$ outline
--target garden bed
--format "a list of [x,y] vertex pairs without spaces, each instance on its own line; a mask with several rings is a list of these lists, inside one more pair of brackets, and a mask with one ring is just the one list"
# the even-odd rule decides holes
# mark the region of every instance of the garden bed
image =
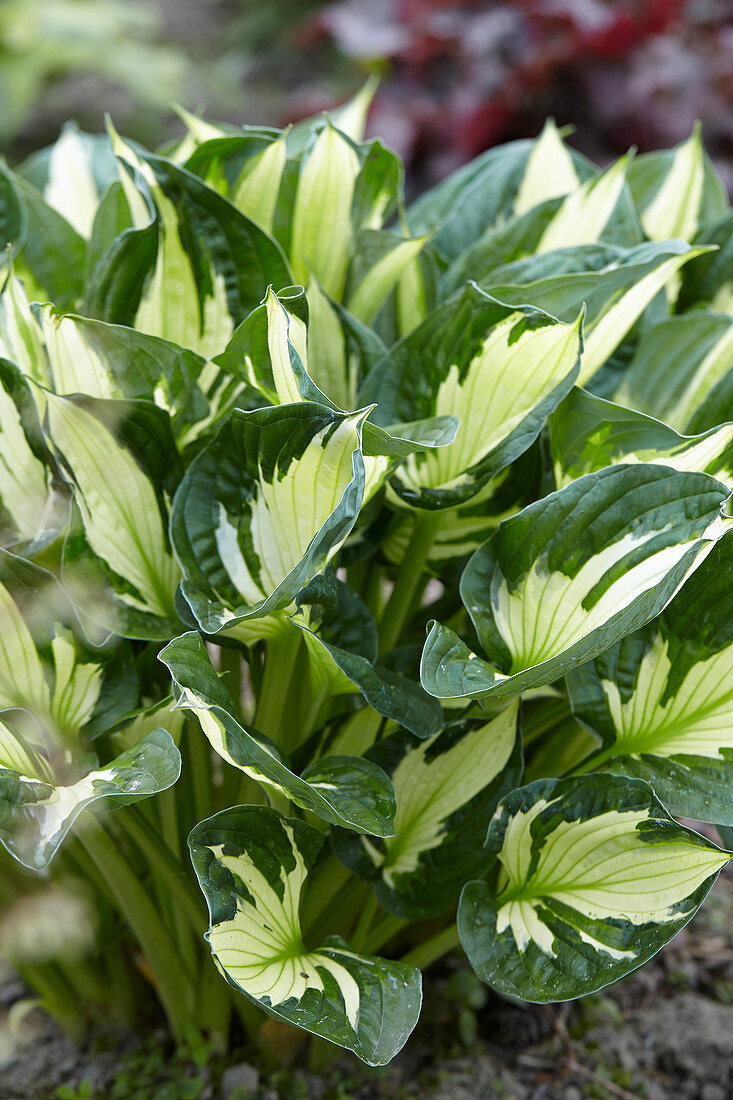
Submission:
[[[7,1019],[27,991],[10,975],[0,989],[0,1052],[7,1060],[0,1071],[2,1100],[223,1100],[380,1100],[500,1100],[574,1100],[613,1097],[622,1100],[727,1100],[733,1092],[733,872],[725,871],[697,920],[668,945],[651,964],[601,994],[563,1005],[518,1007],[490,996],[482,1008],[472,1010],[468,1002],[476,988],[455,978],[459,970],[469,975],[464,962],[449,960],[425,974],[425,1010],[411,1042],[387,1069],[366,1071],[354,1058],[342,1054],[320,1074],[297,1068],[306,1056],[300,1048],[288,1069],[267,1067],[258,1073],[248,1050],[239,1049],[226,1059],[215,1055],[199,1066],[190,1058],[171,1055],[169,1040],[163,1030],[142,1036],[100,1034],[87,1043],[75,1043],[38,1011],[25,1015],[12,1036]],[[455,998],[464,984],[464,1002]]]

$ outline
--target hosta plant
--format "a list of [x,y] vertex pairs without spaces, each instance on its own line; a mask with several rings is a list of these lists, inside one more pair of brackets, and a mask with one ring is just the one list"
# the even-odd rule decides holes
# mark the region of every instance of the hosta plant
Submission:
[[[6,254],[0,309],[0,619],[0,838],[4,846],[2,946],[51,1010],[63,1017],[140,1014],[154,989],[178,1040],[229,1031],[234,1012],[254,1040],[268,1015],[384,1065],[400,1050],[419,1018],[422,968],[461,945],[477,974],[501,995],[545,1003],[590,994],[646,962],[693,916],[730,855],[688,819],[733,827],[733,366],[731,210],[696,132],[676,150],[622,159],[601,171],[574,152],[551,121],[538,138],[493,149],[405,209],[401,164],[381,142],[361,140],[368,92],[336,113],[284,130],[219,127],[189,115],[181,142],[153,154],[120,138],[67,131],[58,146],[0,177],[0,227]],[[50,913],[84,912],[86,936],[49,932]],[[18,934],[17,907],[46,922],[37,936]]]

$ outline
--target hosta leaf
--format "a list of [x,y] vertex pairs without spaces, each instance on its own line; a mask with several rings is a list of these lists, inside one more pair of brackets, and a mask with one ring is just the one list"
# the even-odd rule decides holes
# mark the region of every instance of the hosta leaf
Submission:
[[51,697],[42,662],[37,652],[32,633],[25,621],[20,608],[6,586],[0,583],[0,709],[24,708],[41,717],[47,716],[51,708]]
[[195,148],[177,149],[175,159],[184,161],[187,170],[227,197],[238,210],[267,233],[271,234],[281,181],[287,160],[286,133],[262,127],[248,127],[230,132],[193,119],[196,131]]
[[[548,153],[546,139],[541,155],[537,153],[542,136],[535,141],[523,140],[508,143],[481,155],[421,196],[408,209],[407,220],[413,233],[419,234],[437,230],[434,242],[439,251],[449,259],[454,259],[469,246],[486,230],[511,214],[518,196],[521,196],[525,174],[530,176],[530,192],[537,203],[563,194],[573,181],[569,176],[567,163],[553,152]],[[577,178],[581,183],[595,173],[585,158],[572,150],[568,150]],[[544,188],[538,188],[536,181],[540,164],[539,155],[545,161]]]
[[701,431],[730,418],[733,407],[733,323],[728,315],[699,310],[670,318],[644,332],[632,361],[615,396],[617,400],[663,420],[679,431]]
[[17,274],[29,276],[37,291],[35,297],[50,298],[62,309],[71,309],[83,292],[83,282],[85,243],[81,235],[54,209],[46,202],[38,189],[6,167],[0,166],[0,250],[5,251],[9,246],[16,259]]
[[636,969],[669,941],[693,916],[730,855],[692,831],[676,824],[644,782],[613,776],[590,776],[564,780],[542,780],[509,794],[497,810],[485,841],[488,851],[496,854],[502,868],[496,890],[485,882],[471,882],[464,888],[459,909],[458,925],[461,942],[478,976],[503,994],[541,1003],[566,1000],[592,993]]
[[620,405],[594,396],[581,389],[573,389],[551,417],[549,423],[550,443],[558,488],[580,476],[613,464],[638,462],[660,464],[680,470],[706,472],[733,488],[733,424],[725,424],[699,436],[682,436],[666,424]]
[[169,548],[161,501],[147,471],[156,472],[155,485],[169,487],[179,462],[166,413],[152,405],[60,397],[45,393],[50,437],[75,487],[75,499],[83,520],[86,539],[93,553],[113,572],[112,585],[124,620],[117,623],[117,631],[133,637],[169,636],[171,623],[178,622],[173,599],[180,575]]
[[213,748],[224,760],[264,785],[275,789],[300,806],[313,812],[326,821],[382,836],[392,834],[395,808],[394,795],[389,780],[378,766],[359,757],[336,756],[323,758],[308,767],[300,778],[282,759],[276,745],[254,730],[248,730],[234,718],[235,704],[214,671],[200,635],[190,632],[173,641],[160,652],[159,658],[170,670],[180,703],[194,712]]
[[733,537],[729,534],[720,540],[715,548],[658,619],[570,674],[568,681],[573,710],[604,739],[597,765],[614,772],[646,779],[673,814],[733,825],[733,732],[730,713],[733,699],[733,606],[730,581],[733,570]]
[[[257,390],[272,404],[312,400],[336,412],[340,411],[330,396],[323,392],[312,378],[310,352],[316,348],[316,368],[323,369],[323,346],[318,344],[319,337],[331,338],[333,333],[325,333],[323,327],[313,332],[309,318],[307,327],[300,315],[308,311],[305,300],[297,288],[278,294],[269,289],[265,300],[237,329],[223,354],[217,357],[216,363]],[[365,420],[363,427],[363,454],[370,457],[401,458],[435,447],[446,446],[454,440],[459,421],[454,416],[440,416],[410,423],[390,424],[387,430]],[[340,369],[347,370],[346,351],[352,362],[361,352],[352,350],[353,342],[360,342],[359,330],[368,331],[341,307],[327,301],[319,287],[314,299],[315,284],[310,284],[309,302],[321,298],[331,312],[335,324],[341,325],[343,360]],[[374,480],[386,474],[389,464],[366,462],[367,498],[379,487]],[[363,357],[372,365],[386,355],[386,348],[374,337],[375,347],[364,349]],[[356,397],[356,383],[361,371],[357,370],[349,387]]]
[[[379,312],[402,275],[409,265],[416,260],[428,239],[428,235],[404,239],[391,234],[385,234],[380,237],[378,250],[374,250],[374,261],[364,273],[351,293],[349,299],[349,310],[358,319],[366,324],[373,324]],[[359,251],[362,259],[372,251],[368,246],[367,241],[361,239]]]
[[708,251],[699,257],[684,271],[677,303],[678,311],[703,303],[720,312],[730,312],[733,307],[733,210],[729,210],[712,225],[704,228],[697,234],[695,244],[699,247],[707,247]]
[[305,945],[298,917],[302,887],[322,845],[322,835],[303,822],[283,818],[273,810],[261,807],[239,807],[222,812],[196,826],[189,838],[193,864],[210,910],[210,929],[206,935],[217,965],[229,982],[270,1015],[349,1049],[369,1065],[385,1065],[401,1048],[418,1020],[421,1003],[420,972],[409,965],[353,953],[343,941],[333,936],[311,950]]
[[96,268],[87,292],[88,312],[108,321],[133,326],[144,332],[167,339],[208,357],[224,349],[235,326],[262,300],[268,285],[285,286],[294,281],[278,244],[214,190],[166,158],[138,153],[114,136],[115,149],[121,160],[121,177],[135,226],[112,245]]
[[20,541],[39,545],[54,538],[64,520],[64,509],[52,494],[50,473],[39,445],[40,429],[36,407],[26,382],[12,364],[0,358],[0,503],[10,521],[0,520],[0,529],[3,545],[10,545]]
[[392,719],[419,737],[426,737],[436,733],[443,725],[441,708],[417,684],[396,672],[375,663],[377,654],[377,638],[375,624],[367,609],[354,591],[330,573],[315,578],[297,595],[296,602],[298,613],[290,620],[302,630],[311,656],[314,694],[319,690],[334,694],[358,690],[373,709],[386,718]]
[[527,308],[510,308],[469,284],[459,300],[445,305],[391,350],[383,363],[375,366],[359,398],[380,403],[374,414],[380,424],[449,415],[456,416],[462,423],[453,445],[410,458],[397,470],[390,485],[403,501],[420,507],[437,508],[460,504],[476,495],[489,480],[530,446],[540,432],[548,414],[569,391],[577,374],[581,345],[581,316],[571,325],[562,324],[547,314]]
[[180,755],[169,734],[164,729],[157,729],[108,764],[91,771],[82,778],[67,786],[58,785],[0,768],[0,841],[15,859],[29,868],[40,869],[47,866],[79,814],[91,804],[104,798],[106,804],[124,805],[167,789],[175,783],[180,773]]
[[[599,269],[595,267],[547,277],[546,271],[557,265],[563,251],[502,269],[481,283],[486,292],[505,303],[519,306],[528,301],[568,324],[576,317],[581,306],[585,304],[584,349],[577,385],[584,386],[597,372],[619,345],[653,299],[666,284],[686,263],[702,255],[704,246],[692,249],[680,242],[668,241],[612,251],[606,246],[598,257],[614,257]],[[574,250],[567,250],[573,257],[573,266],[581,260],[582,252],[577,257]]]
[[291,603],[300,588],[326,565],[352,528],[362,503],[364,479],[360,429],[366,412],[340,415],[310,401],[242,413],[235,411],[211,444],[192,461],[175,498],[171,523],[172,537],[184,574],[182,589],[204,631],[212,633],[245,618],[262,617]]
[[514,699],[492,721],[474,720],[451,724],[443,731],[420,743],[406,733],[398,733],[381,741],[366,754],[385,769],[393,781],[397,803],[394,837],[380,841],[338,831],[333,841],[339,858],[365,878],[374,880],[376,894],[383,907],[402,917],[416,920],[436,915],[453,903],[465,882],[486,870],[490,860],[482,846],[488,822],[499,799],[520,781],[523,763],[518,727],[518,699]]
[[32,311],[22,281],[14,274],[12,264],[8,270],[0,296],[0,354],[15,365],[23,375],[43,384],[47,384],[46,358],[42,330]]
[[58,316],[48,307],[44,307],[42,318],[48,358],[51,388],[58,394],[82,393],[96,398],[143,398],[152,400],[185,425],[205,416],[208,407],[198,385],[205,364],[203,359],[191,351],[165,340],[138,332],[133,329],[71,315]]
[[575,190],[580,181],[572,156],[552,118],[545,121],[542,132],[533,144],[514,200],[513,211],[515,215],[520,215],[547,200],[562,196]]
[[490,229],[460,255],[450,266],[441,281],[441,291],[445,297],[470,279],[485,282],[495,268],[525,256],[536,256],[558,249],[593,244],[601,240],[623,246],[636,245],[644,238],[624,182],[629,158],[621,158],[600,175],[591,178],[562,198],[550,199],[526,212]]
[[461,579],[461,596],[492,665],[475,657],[450,629],[433,624],[423,653],[421,679],[426,690],[440,698],[473,695],[505,695],[548,683],[594,656],[657,615],[732,523],[720,510],[728,494],[723,484],[703,474],[678,472],[662,465],[611,466],[580,478],[508,519],[472,557]]
[[641,155],[633,161],[629,173],[629,182],[647,236],[654,241],[675,238],[691,241],[701,227],[718,220],[726,211],[728,203],[725,188],[704,150],[700,124],[697,123],[690,138],[673,149]]
[[[489,483],[477,495],[464,505],[454,508],[441,510],[439,524],[434,532],[428,556],[430,568],[440,574],[446,562],[469,557],[503,521],[537,498],[540,489],[541,463],[539,447],[535,446],[527,451]],[[416,511],[400,510],[394,517],[380,546],[388,560],[399,566],[403,561],[421,514]]]
[[41,192],[46,203],[55,210],[84,238],[89,239],[100,198],[108,186],[116,177],[116,164],[107,136],[83,133],[74,123],[67,123],[63,128],[59,139],[52,145],[31,156],[19,169],[19,174]]
[[360,171],[359,159],[353,146],[328,120],[301,166],[292,217],[291,258],[296,279],[305,286],[313,274],[325,291],[334,298],[340,299],[344,288],[352,234],[351,209],[355,184]]
[[94,649],[86,637],[77,612],[69,596],[55,576],[31,561],[4,551],[0,556],[0,569],[4,583],[0,585],[0,709],[26,710],[22,723],[28,741],[50,754],[59,745],[63,751],[79,749],[80,731],[87,737],[93,737],[114,725],[136,704],[139,685],[125,646],[107,644],[104,649]]

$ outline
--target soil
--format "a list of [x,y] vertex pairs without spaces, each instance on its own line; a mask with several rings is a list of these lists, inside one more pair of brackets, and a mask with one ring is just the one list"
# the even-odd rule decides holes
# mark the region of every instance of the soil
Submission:
[[5,1100],[321,1100],[601,1100],[729,1100],[733,1095],[733,871],[721,877],[696,919],[646,967],[593,997],[560,1006],[517,1006],[487,992],[458,958],[446,960],[426,974],[424,1015],[406,1047],[388,1068],[370,1072],[351,1056],[340,1054],[319,1073],[303,1067],[305,1049],[294,1049],[288,1069],[266,1059],[257,1069],[251,1052],[237,1050],[225,1058],[203,1051],[194,1059],[173,1053],[164,1030],[148,1035],[100,1035],[81,1044],[66,1036],[45,1014],[28,1008],[28,992],[11,974],[0,986],[0,1097]]

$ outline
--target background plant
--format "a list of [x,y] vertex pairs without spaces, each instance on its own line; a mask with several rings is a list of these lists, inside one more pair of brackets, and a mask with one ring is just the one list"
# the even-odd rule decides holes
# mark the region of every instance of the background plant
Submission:
[[186,115],[187,136],[155,155],[120,138],[66,130],[54,148],[0,179],[7,271],[0,301],[2,506],[0,838],[8,852],[2,946],[53,1012],[71,1022],[102,1009],[135,1018],[154,988],[179,1043],[229,1033],[233,1011],[252,1037],[287,1022],[383,1065],[403,1046],[420,1013],[420,970],[460,943],[479,977],[503,994],[535,1002],[568,999],[603,987],[645,962],[693,916],[729,855],[676,817],[733,826],[730,753],[732,416],[730,208],[697,130],[677,150],[620,160],[600,173],[548,121],[539,138],[493,149],[405,209],[400,160],[380,142],[362,140],[370,87],[336,113],[286,130],[220,127]]

